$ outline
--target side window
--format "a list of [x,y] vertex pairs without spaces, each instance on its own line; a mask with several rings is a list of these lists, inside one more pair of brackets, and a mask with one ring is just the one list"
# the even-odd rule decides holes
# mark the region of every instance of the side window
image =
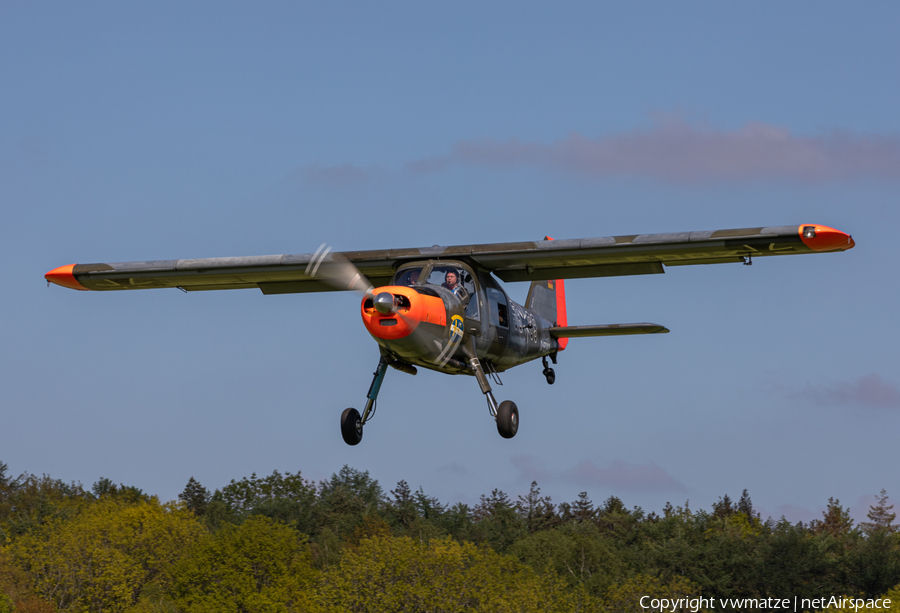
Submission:
[[480,319],[479,308],[479,297],[476,291],[473,282],[469,294],[470,298],[465,310],[465,317],[469,319],[478,320]]
[[491,323],[497,326],[508,328],[509,324],[507,299],[501,290],[494,288],[487,288],[488,297],[490,308],[490,315]]

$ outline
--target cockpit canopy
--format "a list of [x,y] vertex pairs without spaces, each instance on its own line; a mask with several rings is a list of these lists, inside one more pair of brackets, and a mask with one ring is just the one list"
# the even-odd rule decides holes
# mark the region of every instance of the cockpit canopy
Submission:
[[446,263],[440,262],[432,264],[415,264],[400,268],[395,275],[392,285],[416,287],[439,286],[451,291],[464,301],[468,300],[466,311],[466,317],[478,319],[478,309],[477,288],[474,275],[468,267],[458,263]]

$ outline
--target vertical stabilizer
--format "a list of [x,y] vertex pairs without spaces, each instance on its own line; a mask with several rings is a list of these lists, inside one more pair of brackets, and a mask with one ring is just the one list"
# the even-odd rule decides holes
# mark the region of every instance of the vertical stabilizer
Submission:
[[[563,327],[567,326],[567,320],[564,283],[562,279],[532,282],[526,301],[525,306],[539,316],[551,322],[554,326]],[[559,350],[564,350],[569,338],[558,338]],[[545,240],[554,240],[549,237],[545,237]]]

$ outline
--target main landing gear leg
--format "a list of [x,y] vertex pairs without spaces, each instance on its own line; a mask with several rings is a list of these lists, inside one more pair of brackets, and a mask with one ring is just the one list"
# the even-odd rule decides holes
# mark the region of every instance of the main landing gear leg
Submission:
[[341,418],[341,431],[344,441],[349,445],[356,445],[361,441],[363,433],[363,427],[374,413],[377,397],[388,367],[388,361],[382,356],[380,360],[367,396],[367,402],[362,417],[355,408],[349,408],[343,411]]
[[513,401],[504,401],[498,405],[492,393],[492,389],[479,360],[472,350],[468,352],[470,366],[474,372],[482,392],[486,396],[490,414],[495,418],[499,434],[505,438],[513,438],[517,432],[519,422],[518,409]]

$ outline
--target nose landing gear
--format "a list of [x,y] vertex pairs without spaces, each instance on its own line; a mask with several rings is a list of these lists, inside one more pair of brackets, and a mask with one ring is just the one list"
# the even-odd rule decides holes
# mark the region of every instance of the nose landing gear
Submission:
[[359,412],[354,408],[348,408],[343,411],[341,418],[341,433],[345,443],[352,446],[357,444],[361,441],[363,432],[363,423]]
[[341,418],[341,434],[345,443],[352,446],[356,445],[361,441],[363,433],[363,427],[375,412],[376,400],[389,363],[383,355],[380,360],[367,396],[367,402],[362,415],[354,408],[348,408],[343,411]]

